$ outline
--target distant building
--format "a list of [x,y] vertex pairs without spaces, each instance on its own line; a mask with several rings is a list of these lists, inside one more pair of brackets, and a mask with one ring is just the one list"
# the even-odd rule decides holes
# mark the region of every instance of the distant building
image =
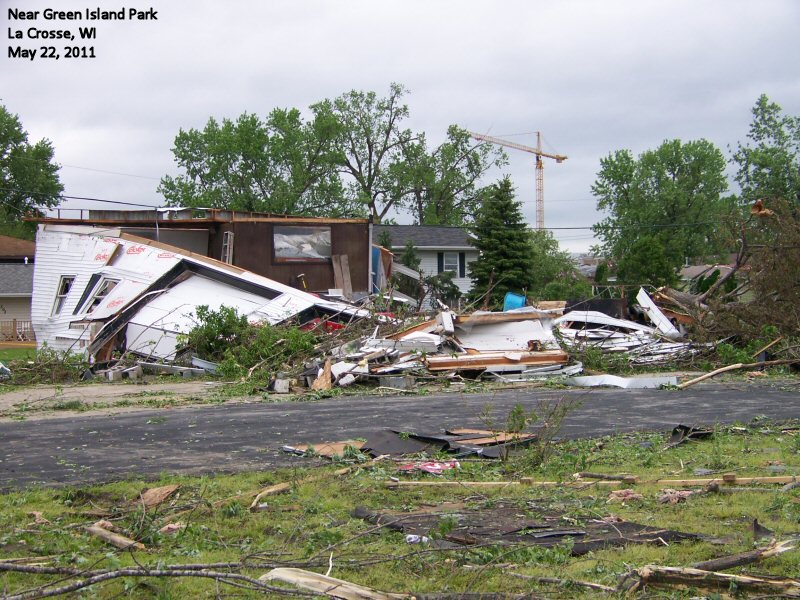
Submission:
[[466,230],[458,227],[419,225],[373,225],[373,242],[378,244],[387,233],[391,239],[390,249],[395,255],[395,260],[399,263],[399,257],[410,239],[420,260],[420,269],[424,276],[437,275],[445,271],[451,271],[453,275],[453,282],[464,295],[472,289],[472,282],[468,275],[467,265],[477,259],[479,254]]

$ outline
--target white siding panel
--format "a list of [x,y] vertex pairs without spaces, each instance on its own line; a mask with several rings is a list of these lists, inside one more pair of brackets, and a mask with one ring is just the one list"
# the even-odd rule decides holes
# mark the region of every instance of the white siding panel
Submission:
[[0,320],[4,321],[21,320],[27,321],[31,319],[31,297],[2,297],[0,300]]

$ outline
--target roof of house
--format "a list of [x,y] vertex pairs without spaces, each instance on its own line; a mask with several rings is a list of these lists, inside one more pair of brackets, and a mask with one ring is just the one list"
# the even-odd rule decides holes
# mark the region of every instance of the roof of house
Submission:
[[25,257],[34,258],[35,254],[35,242],[2,235],[0,235],[0,258],[12,258],[21,259]]
[[27,296],[31,296],[33,287],[34,264],[14,263],[0,263],[0,297]]
[[171,208],[155,208],[148,210],[89,210],[87,218],[83,210],[64,209],[57,217],[36,217],[25,219],[39,223],[84,225],[89,224],[114,225],[153,224],[157,222],[162,225],[192,225],[214,223],[249,222],[260,222],[320,225],[344,223],[369,223],[367,218],[330,218],[283,214],[202,208],[175,207]]
[[388,232],[392,239],[391,247],[396,249],[404,247],[409,238],[416,248],[469,249],[473,248],[469,234],[465,229],[458,227],[422,225],[373,225],[373,242],[377,244],[383,231]]

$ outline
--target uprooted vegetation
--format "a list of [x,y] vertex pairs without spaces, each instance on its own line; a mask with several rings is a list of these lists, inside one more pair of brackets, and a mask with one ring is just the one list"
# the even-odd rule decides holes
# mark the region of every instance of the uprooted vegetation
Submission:
[[[755,422],[740,426],[715,428],[710,435],[671,445],[666,434],[638,434],[557,443],[544,462],[531,461],[524,449],[504,460],[460,459],[460,466],[437,475],[397,468],[422,457],[374,460],[339,457],[331,467],[305,467],[315,459],[298,458],[298,468],[272,472],[198,478],[166,477],[153,483],[136,480],[78,489],[34,489],[4,494],[0,503],[0,566],[6,598],[41,598],[57,591],[75,591],[92,583],[93,597],[213,597],[230,593],[252,597],[308,594],[277,579],[258,580],[274,568],[295,567],[404,597],[454,597],[441,594],[485,593],[494,595],[537,594],[555,598],[602,597],[624,588],[637,597],[683,597],[687,595],[749,593],[740,575],[755,572],[763,579],[796,574],[800,568],[800,554],[790,541],[800,532],[800,488],[785,484],[800,470],[800,430],[796,425]],[[679,579],[657,579],[660,567],[680,568],[698,566],[728,577],[716,581],[709,575],[683,589]],[[727,558],[757,547],[768,549],[757,565]],[[760,593],[779,594],[774,582]]]

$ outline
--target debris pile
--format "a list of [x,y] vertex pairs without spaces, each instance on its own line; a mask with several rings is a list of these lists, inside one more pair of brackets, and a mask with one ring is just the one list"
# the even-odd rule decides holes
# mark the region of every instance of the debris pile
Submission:
[[[448,310],[439,311],[436,317],[394,334],[378,338],[376,329],[371,336],[351,341],[334,349],[329,363],[312,364],[304,374],[314,389],[327,389],[333,385],[346,386],[360,380],[377,380],[381,387],[405,390],[413,385],[413,380],[402,375],[475,378],[482,377],[505,381],[517,381],[556,376],[571,376],[582,372],[581,362],[571,362],[569,351],[578,352],[592,346],[604,352],[624,353],[633,365],[656,364],[692,357],[705,347],[681,340],[682,335],[642,289],[637,297],[642,314],[652,322],[652,327],[633,321],[615,318],[596,311],[572,311],[556,317],[563,310],[526,307],[503,312],[478,311],[462,316]],[[653,385],[674,385],[676,381],[664,380]]]

